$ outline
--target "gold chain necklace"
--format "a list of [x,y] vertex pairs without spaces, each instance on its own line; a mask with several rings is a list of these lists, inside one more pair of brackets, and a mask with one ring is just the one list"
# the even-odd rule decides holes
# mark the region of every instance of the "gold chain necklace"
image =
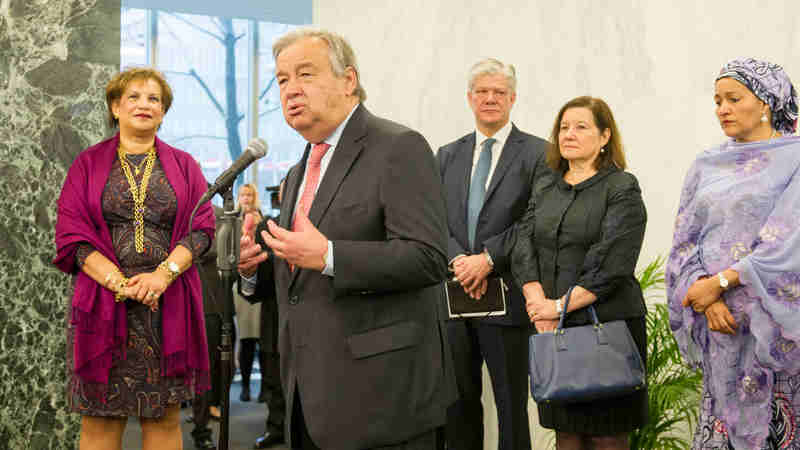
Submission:
[[145,166],[143,178],[140,186],[137,185],[129,164],[121,147],[118,147],[118,154],[120,161],[120,165],[127,179],[134,202],[135,247],[138,254],[144,252],[144,204],[148,184],[152,171],[156,157],[155,147],[151,147],[148,151],[144,162]]
[[132,166],[133,166],[134,172],[135,175],[138,176],[142,168],[148,160],[147,157],[142,160],[137,166],[137,164],[133,164],[126,158],[130,155],[126,153],[125,155],[125,159],[128,164]]

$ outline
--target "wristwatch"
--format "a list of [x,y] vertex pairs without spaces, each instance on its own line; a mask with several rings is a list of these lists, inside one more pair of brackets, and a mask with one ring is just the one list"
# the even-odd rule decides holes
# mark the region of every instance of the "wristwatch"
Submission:
[[724,276],[723,272],[719,272],[718,275],[719,284],[721,288],[723,291],[727,291],[729,286],[729,280]]
[[172,261],[164,260],[158,267],[166,272],[169,277],[169,281],[170,283],[176,279],[181,273],[178,264]]
[[484,254],[491,269],[492,268],[493,270],[494,266],[494,263],[492,258],[487,249],[484,248],[483,254]]

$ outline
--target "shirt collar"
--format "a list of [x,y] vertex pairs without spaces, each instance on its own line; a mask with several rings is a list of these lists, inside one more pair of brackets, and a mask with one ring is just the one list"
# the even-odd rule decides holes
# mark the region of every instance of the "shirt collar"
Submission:
[[[509,136],[512,129],[512,122],[509,120],[505,125],[492,136],[498,143],[504,144],[507,140]],[[480,146],[488,137],[476,129],[476,145]],[[492,149],[497,148],[502,146],[493,146]]]
[[[330,148],[334,149],[337,145],[340,139],[344,129],[355,111],[358,107],[360,103],[357,103],[353,108],[345,119],[339,125],[333,132],[333,133],[323,140],[323,142],[329,144]],[[312,147],[315,143],[311,143]]]

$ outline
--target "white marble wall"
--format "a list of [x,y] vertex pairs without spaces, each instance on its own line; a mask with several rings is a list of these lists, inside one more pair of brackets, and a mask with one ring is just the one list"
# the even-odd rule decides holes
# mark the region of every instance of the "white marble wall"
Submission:
[[[466,102],[466,70],[479,58],[494,57],[516,65],[519,80],[517,102],[511,118],[521,129],[546,137],[559,107],[573,97],[586,94],[604,98],[615,112],[627,150],[630,169],[640,180],[649,214],[648,230],[640,263],[668,253],[682,179],[697,152],[724,139],[714,116],[713,79],[723,63],[735,57],[752,56],[780,63],[800,87],[800,3],[796,0],[746,1],[712,0],[689,1],[637,0],[502,0],[407,0],[399,2],[384,0],[340,0],[314,2],[314,25],[340,32],[350,40],[358,55],[363,81],[369,96],[367,106],[373,111],[422,131],[434,150],[473,129],[473,118]],[[534,448],[549,448],[544,432],[537,428]],[[486,420],[487,431],[496,427],[496,418],[490,410]],[[496,448],[496,434],[488,432],[486,448]]]
[[628,154],[631,171],[639,178],[650,217],[641,262],[667,254],[683,176],[697,152],[724,139],[714,116],[713,79],[723,63],[737,56],[752,56],[780,63],[800,87],[800,4],[797,0],[745,1],[715,0],[687,1],[637,0],[532,0],[407,0],[400,2],[385,0],[339,0],[314,2],[314,25],[343,33],[355,48],[368,96],[367,106],[373,111],[420,130],[435,149],[466,133],[475,125],[466,101],[466,70],[480,58],[495,57],[517,66],[518,96],[511,118],[521,129],[546,137],[559,107],[573,97],[586,94],[604,98],[615,113]]

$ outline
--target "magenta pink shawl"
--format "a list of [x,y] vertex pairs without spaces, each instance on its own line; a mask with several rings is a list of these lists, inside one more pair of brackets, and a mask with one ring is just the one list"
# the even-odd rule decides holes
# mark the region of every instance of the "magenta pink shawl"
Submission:
[[[101,197],[117,153],[119,134],[112,138],[90,147],[78,155],[69,170],[59,198],[55,240],[58,254],[53,262],[63,272],[77,275],[72,301],[72,322],[75,328],[74,351],[74,371],[85,382],[108,384],[113,353],[125,357],[127,330],[125,303],[116,303],[112,292],[94,281],[77,267],[75,253],[79,243],[86,242],[112,261],[119,264],[114,253],[109,229],[102,215]],[[202,305],[201,285],[196,267],[192,266],[175,280],[164,293],[162,301],[162,374],[171,377],[183,377],[188,384],[194,380],[198,393],[209,388],[209,365]],[[198,164],[189,154],[165,144],[156,137],[155,144],[159,160],[177,199],[177,212],[173,228],[170,250],[186,235],[190,213],[207,188],[206,180]],[[215,220],[210,201],[198,208],[191,231],[203,231],[213,240]]]

